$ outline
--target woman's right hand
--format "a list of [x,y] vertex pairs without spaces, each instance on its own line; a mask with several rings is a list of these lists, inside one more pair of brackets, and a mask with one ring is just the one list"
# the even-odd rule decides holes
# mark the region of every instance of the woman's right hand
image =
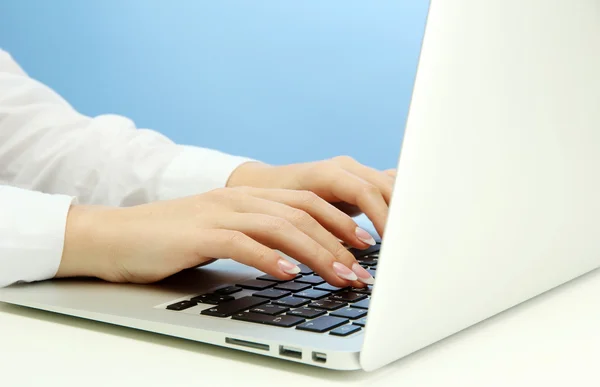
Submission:
[[299,270],[296,265],[283,257],[275,250],[279,250],[310,267],[329,283],[338,287],[354,286],[358,287],[373,283],[373,278],[358,263],[352,254],[342,245],[341,240],[353,247],[364,249],[375,242],[367,232],[359,228],[352,218],[310,191],[239,187],[219,189],[195,196],[125,208],[73,206],[68,217],[63,257],[56,277],[91,276],[114,282],[150,283],[218,258],[230,258],[284,280],[293,279]]

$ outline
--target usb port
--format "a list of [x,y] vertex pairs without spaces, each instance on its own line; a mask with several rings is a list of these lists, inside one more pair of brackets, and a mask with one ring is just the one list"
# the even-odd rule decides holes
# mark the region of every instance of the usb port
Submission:
[[282,345],[282,346],[279,347],[279,354],[283,356],[299,359],[303,358],[302,357],[302,350],[297,348]]
[[320,363],[326,363],[327,359],[327,355],[326,354],[317,352],[313,352],[312,355],[313,362],[314,361]]

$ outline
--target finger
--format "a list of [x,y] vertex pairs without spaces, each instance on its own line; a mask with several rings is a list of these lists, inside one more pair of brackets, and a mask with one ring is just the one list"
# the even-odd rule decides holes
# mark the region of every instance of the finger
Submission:
[[269,247],[279,250],[288,255],[309,266],[331,285],[342,287],[350,286],[350,282],[358,279],[355,273],[345,265],[335,259],[334,255],[324,247],[285,219],[263,214],[245,213],[232,213],[219,220],[219,228],[236,230]]
[[315,184],[327,184],[335,196],[341,200],[350,204],[358,206],[367,216],[373,223],[379,235],[383,237],[386,222],[388,213],[388,206],[379,188],[355,175],[340,168],[332,168],[327,170],[316,178],[323,181]]
[[[370,274],[362,268],[353,255],[342,244],[338,238],[337,238],[327,230],[307,212],[278,202],[254,197],[251,197],[243,202],[243,212],[250,213],[265,214],[274,217],[284,219],[290,223],[296,228],[311,238],[331,253],[338,262],[340,262],[355,273],[359,280],[367,284],[371,284],[375,281]],[[375,242],[368,232],[362,230],[360,231],[373,240],[373,246]],[[310,266],[316,271],[319,272],[319,268]]]
[[[314,192],[308,191],[277,189],[267,189],[249,188],[246,192],[252,196],[281,203],[293,208],[300,210],[309,215],[320,225],[325,229],[349,245],[358,248],[363,249],[375,244],[374,238],[367,232],[359,228],[355,221],[348,215],[318,196]],[[284,217],[296,225],[304,226],[305,222],[310,224],[312,220],[306,219],[302,219],[303,213],[298,213],[294,214],[290,212],[287,216],[282,212],[264,212],[272,215]],[[333,240],[335,238],[327,238],[327,241]],[[338,249],[338,245],[334,245],[334,249]],[[335,255],[336,250],[330,250]],[[303,231],[309,231],[302,228]],[[322,242],[318,238],[317,241]],[[293,222],[297,220],[300,222]]]
[[396,169],[387,169],[389,170],[385,170],[384,173],[385,173],[389,176],[394,177],[392,178],[396,178],[397,172],[396,174]]
[[379,188],[387,204],[389,204],[391,199],[392,191],[395,179],[388,174],[364,165],[350,158],[345,157],[341,159],[344,160],[337,163],[345,170],[356,175],[362,179]]
[[212,230],[205,230],[200,237],[197,238],[197,245],[196,250],[201,258],[207,257],[225,259],[232,259],[245,265],[254,267],[277,278],[291,280],[301,271],[297,265],[284,258],[274,250],[254,240],[250,237],[239,231],[233,230],[216,229]]

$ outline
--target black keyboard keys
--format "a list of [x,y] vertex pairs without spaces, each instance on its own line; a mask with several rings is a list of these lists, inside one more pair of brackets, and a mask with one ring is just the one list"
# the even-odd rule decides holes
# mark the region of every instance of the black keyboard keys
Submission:
[[272,316],[268,315],[249,312],[244,312],[240,313],[237,313],[232,316],[232,319],[269,325],[279,326],[280,327],[291,327],[305,321],[305,319],[300,317],[287,315],[276,316]]
[[343,307],[347,305],[347,303],[342,301],[336,300],[324,299],[326,300],[321,300],[313,301],[309,306],[309,307],[327,310],[336,310]]
[[363,329],[359,326],[350,324],[351,325],[344,325],[339,327],[335,329],[330,332],[331,335],[342,336],[347,336],[362,330]]
[[307,307],[301,307],[303,308],[298,308],[290,311],[286,314],[302,317],[309,319],[310,319],[326,314],[325,310],[316,309]]
[[352,322],[352,324],[357,325],[363,327],[365,327],[367,321],[367,317],[362,317],[364,318],[361,318]]
[[359,263],[362,265],[371,266],[376,266],[377,264],[377,259],[372,258],[368,258],[364,257],[359,259]]
[[260,305],[268,303],[268,299],[263,298],[259,297],[247,296],[237,299],[221,304],[213,308],[203,310],[201,313],[203,315],[207,315],[217,317],[228,317],[232,315],[241,311],[255,307]]
[[238,286],[246,289],[259,290],[263,290],[274,286],[276,284],[272,282],[253,279],[251,279],[238,284],[236,285]]
[[351,253],[358,259],[361,257],[374,253],[379,251],[381,247],[380,245],[375,245],[363,250],[358,249],[354,248],[349,249],[350,254]]
[[369,308],[370,300],[371,299],[364,299],[360,301],[352,304],[352,307],[355,308],[367,309]]
[[328,291],[332,292],[341,290],[343,288],[336,287],[327,283],[322,284],[314,287],[316,288],[314,289]]
[[288,297],[273,301],[274,304],[287,306],[292,307],[297,307],[305,305],[311,302],[307,299],[300,298],[292,296],[288,296]]
[[332,294],[329,298],[333,300],[337,300],[347,302],[356,302],[361,300],[367,297],[367,295],[359,293],[347,291],[343,292]]
[[250,310],[250,312],[269,315],[276,315],[289,311],[290,309],[289,307],[271,304],[265,304],[267,305],[262,305],[254,308]]
[[298,266],[300,270],[300,274],[305,275],[313,274],[312,268],[311,270],[308,266],[307,266],[303,264],[299,264]]
[[234,297],[229,295],[209,294],[203,294],[205,295],[200,295],[192,298],[191,301],[199,303],[211,304],[216,305],[226,302],[234,300]]
[[303,291],[297,293],[293,296],[305,298],[313,300],[320,299],[325,297],[331,294],[330,292],[326,291],[319,290],[313,289],[310,289]]
[[242,288],[236,286],[230,285],[232,286],[225,286],[227,287],[220,288],[214,291],[214,293],[224,295],[228,295],[233,294],[242,290]]
[[350,319],[354,320],[355,319],[361,318],[367,315],[367,310],[363,309],[356,308],[350,307],[346,307],[348,308],[339,309],[335,311],[330,313],[331,316],[341,317]]
[[369,286],[362,288],[355,288],[353,287],[349,289],[351,291],[356,293],[360,293],[364,294],[371,295],[372,291],[372,285],[369,285]]
[[273,282],[281,283],[289,281],[289,279],[280,279],[276,277],[269,275],[263,275],[256,278],[257,280],[261,280]]
[[291,293],[290,291],[274,289],[267,289],[253,294],[253,296],[266,298],[271,299],[277,299],[290,295]]
[[328,331],[341,325],[345,324],[349,321],[344,318],[328,316],[322,316],[309,321],[297,326],[297,329],[320,333]]
[[179,311],[184,310],[197,305],[196,302],[189,301],[185,300],[187,301],[181,301],[167,306],[166,309],[170,310]]
[[287,290],[292,292],[296,292],[305,290],[310,288],[311,286],[310,284],[302,283],[294,281],[295,282],[290,282],[279,284],[275,286],[275,289]]
[[321,284],[325,282],[320,276],[314,275],[307,275],[309,276],[304,276],[297,279],[296,278],[296,282],[309,283],[307,284],[316,285]]

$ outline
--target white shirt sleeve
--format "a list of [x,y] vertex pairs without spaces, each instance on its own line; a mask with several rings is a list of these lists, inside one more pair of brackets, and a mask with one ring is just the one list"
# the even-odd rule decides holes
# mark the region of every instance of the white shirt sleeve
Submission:
[[80,114],[53,90],[29,77],[8,54],[0,50],[0,286],[20,281],[36,281],[53,277],[60,263],[68,208],[74,200],[82,204],[99,204],[117,206],[128,206],[200,193],[224,186],[234,169],[251,159],[229,155],[212,149],[178,145],[156,131],[137,128],[132,121],[124,117],[113,115],[90,117]]

